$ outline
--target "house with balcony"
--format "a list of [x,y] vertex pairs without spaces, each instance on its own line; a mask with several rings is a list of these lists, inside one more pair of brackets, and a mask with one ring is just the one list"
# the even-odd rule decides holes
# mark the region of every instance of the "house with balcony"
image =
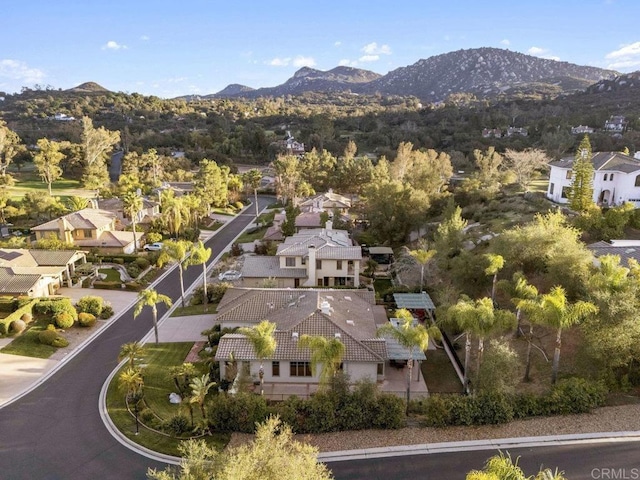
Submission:
[[275,256],[250,256],[246,258],[242,270],[242,278],[243,286],[252,287],[260,287],[266,279],[275,282],[278,287],[296,288],[302,286],[308,287],[317,286],[329,287],[338,286],[347,286],[358,287],[362,256],[361,248],[354,245],[346,230],[334,230],[329,220],[326,228],[305,230],[285,239],[278,247]]
[[[82,249],[94,248],[103,253],[134,253],[136,249],[133,232],[118,230],[117,214],[109,211],[91,208],[87,208],[63,216],[32,228],[32,232],[36,235],[36,241],[48,238],[52,236],[62,241],[76,246]],[[142,234],[138,232],[136,240],[139,248],[142,238]]]
[[[126,225],[130,224],[132,219],[129,213],[124,211],[124,205],[121,199],[114,197],[113,198],[103,199],[99,199],[97,202],[98,209],[108,211],[116,214],[118,220],[121,224]],[[137,212],[136,219],[136,223],[139,224],[149,223],[160,215],[160,205],[158,202],[152,201],[146,198],[142,198],[142,208]]]
[[[384,307],[376,305],[374,292],[366,290],[328,290],[308,289],[302,290],[229,288],[218,306],[218,313],[215,318],[222,328],[253,327],[265,318],[276,324],[275,336],[276,348],[274,355],[264,363],[265,393],[269,394],[278,391],[284,394],[300,393],[301,386],[306,395],[318,387],[320,367],[315,376],[311,374],[310,351],[299,347],[298,340],[303,335],[319,335],[329,338],[337,338],[346,346],[342,364],[342,371],[349,375],[351,382],[367,379],[380,382],[384,379],[388,357],[386,339],[376,337],[377,327],[388,321]],[[258,378],[260,363],[251,344],[243,334],[225,334],[221,339],[214,359],[220,362],[221,376],[225,377],[228,364],[231,360],[248,365],[249,373],[254,379]]]
[[302,212],[314,212],[316,213],[327,212],[331,214],[337,210],[341,215],[346,215],[351,207],[351,200],[345,196],[335,193],[330,189],[328,192],[316,195],[300,202],[298,206]]
[[[640,207],[640,159],[617,152],[595,152],[591,160],[594,167],[593,192],[593,202],[602,206],[613,206],[628,202],[634,204],[636,208]],[[546,194],[547,198],[559,204],[568,204],[568,193],[573,181],[573,171],[574,157],[567,157],[550,163],[550,176],[548,188]]]

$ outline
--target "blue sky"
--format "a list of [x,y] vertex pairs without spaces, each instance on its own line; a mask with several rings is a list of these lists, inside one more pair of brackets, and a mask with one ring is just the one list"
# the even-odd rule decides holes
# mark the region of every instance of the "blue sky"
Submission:
[[623,72],[640,71],[640,2],[636,0],[538,0],[534,2],[462,0],[437,1],[431,0],[327,0],[317,1],[255,0],[251,1],[185,0],[110,0],[106,2],[91,0],[4,0],[12,5],[4,7],[0,40],[0,91],[19,92],[22,86],[45,85],[66,89],[92,80],[113,91],[134,92],[168,98],[185,94],[213,94],[233,82],[257,88],[280,85],[304,65],[326,71],[342,64],[384,73],[431,56],[466,48],[497,47],[578,64],[610,68]]

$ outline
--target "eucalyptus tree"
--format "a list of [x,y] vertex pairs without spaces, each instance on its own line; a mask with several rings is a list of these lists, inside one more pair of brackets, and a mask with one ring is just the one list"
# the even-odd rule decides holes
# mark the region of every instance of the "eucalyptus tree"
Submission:
[[264,360],[271,358],[274,355],[277,345],[274,333],[276,329],[276,324],[267,320],[263,320],[255,326],[250,328],[246,327],[239,329],[239,333],[243,334],[251,344],[257,359],[260,361],[259,374],[261,390],[261,395],[264,395]]
[[109,178],[106,161],[108,154],[112,149],[120,140],[120,133],[117,131],[109,131],[103,127],[95,128],[92,121],[88,116],[82,118],[83,133],[82,131],[82,141],[84,164],[84,173],[82,178],[83,186],[88,189],[99,189],[104,187],[109,184]]
[[20,149],[20,137],[13,131],[9,129],[5,121],[0,120],[0,174],[3,178],[7,176],[7,170],[13,159]]
[[49,195],[52,196],[52,183],[61,177],[63,172],[60,166],[61,161],[65,158],[65,154],[61,152],[61,144],[55,141],[51,141],[46,138],[42,138],[37,141],[38,150],[33,159],[34,164],[38,172],[42,179],[47,185]]

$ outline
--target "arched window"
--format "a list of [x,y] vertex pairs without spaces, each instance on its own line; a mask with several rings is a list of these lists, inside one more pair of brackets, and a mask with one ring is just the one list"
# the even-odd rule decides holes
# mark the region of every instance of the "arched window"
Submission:
[[635,182],[635,186],[638,187],[640,186],[640,175],[639,175],[637,176],[636,177]]

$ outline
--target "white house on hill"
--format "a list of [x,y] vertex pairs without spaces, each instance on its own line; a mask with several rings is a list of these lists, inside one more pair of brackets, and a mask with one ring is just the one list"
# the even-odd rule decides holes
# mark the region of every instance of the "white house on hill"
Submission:
[[[629,202],[640,208],[640,159],[616,152],[595,152],[592,157],[592,162],[595,170],[593,182],[593,202],[603,206],[619,205],[625,202]],[[550,162],[550,178],[546,196],[554,202],[564,204],[568,203],[568,192],[573,180],[573,156]]]

